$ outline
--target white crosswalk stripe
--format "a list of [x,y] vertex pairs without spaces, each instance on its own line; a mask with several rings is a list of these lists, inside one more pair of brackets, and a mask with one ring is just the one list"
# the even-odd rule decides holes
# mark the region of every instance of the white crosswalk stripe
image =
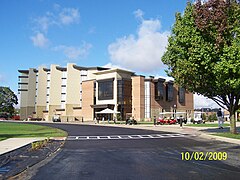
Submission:
[[115,135],[97,136],[68,136],[67,140],[110,140],[127,139],[151,139],[168,138],[186,137],[194,136],[195,135],[185,134],[175,133],[177,134],[160,134],[138,135]]

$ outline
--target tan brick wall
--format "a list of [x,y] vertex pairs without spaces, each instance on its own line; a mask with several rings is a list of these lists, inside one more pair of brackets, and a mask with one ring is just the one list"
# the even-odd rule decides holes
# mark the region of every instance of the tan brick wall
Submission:
[[[57,113],[57,114],[61,114],[55,110],[57,109],[60,109],[62,107],[59,105],[49,105],[49,109],[48,113],[50,117],[51,117]],[[62,115],[62,112],[61,113]]]
[[73,109],[73,116],[78,117],[82,117],[82,109]]
[[92,107],[90,106],[94,104],[94,80],[91,81],[84,81],[82,84],[82,114],[84,118],[84,122],[85,121],[93,120],[93,113],[94,111]]
[[[71,105],[69,104],[75,105],[73,104],[78,104],[79,107],[80,101],[80,71],[76,69],[73,68],[73,64],[70,64],[70,62],[67,66],[67,85],[66,90],[67,88],[66,99],[66,104]],[[68,111],[67,110],[67,114],[72,113],[72,111],[68,113]]]
[[36,106],[35,111],[36,109],[36,117],[39,118],[44,118],[43,113],[44,110],[46,110],[46,106]]
[[145,103],[145,96],[144,81],[144,77],[140,76],[133,76],[132,79],[132,114],[137,121],[144,119],[145,113],[145,107],[144,109]]
[[[38,88],[37,93],[36,104],[37,102],[36,106],[46,106],[46,102],[47,86],[47,72],[43,70],[43,67],[40,67],[38,70]],[[46,110],[45,108],[44,110]]]
[[35,102],[36,88],[36,73],[35,73],[33,68],[30,68],[29,70],[28,85],[28,89],[27,102],[27,106],[31,107],[35,106]]
[[73,106],[75,105],[71,104],[66,104],[65,107],[66,115],[73,115]]
[[180,103],[179,102],[178,87],[175,83],[174,86],[173,97],[173,101],[166,101],[166,84],[164,84],[164,95],[163,100],[157,101],[155,99],[155,91],[154,84],[155,83],[151,82],[151,117],[160,115],[158,114],[163,110],[167,112],[172,112],[175,104],[177,107],[176,111],[179,112],[186,112],[186,109],[189,113],[189,111],[193,112],[194,110],[193,94],[186,91],[185,96],[185,103],[182,104]]
[[35,107],[31,107],[29,106],[27,107],[21,107],[20,110],[20,117],[21,119],[25,119],[29,117],[29,116],[33,116],[33,112],[35,111]]
[[[62,76],[62,72],[56,69],[56,66],[58,65],[51,65],[51,70],[50,87],[50,93],[49,104],[51,107],[56,106],[58,108],[62,107],[61,106],[61,92]],[[49,107],[50,116],[52,112],[53,110],[52,108],[51,111]]]

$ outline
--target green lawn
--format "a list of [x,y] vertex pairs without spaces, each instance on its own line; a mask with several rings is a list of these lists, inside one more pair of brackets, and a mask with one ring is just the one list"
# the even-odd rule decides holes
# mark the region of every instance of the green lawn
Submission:
[[239,133],[237,134],[232,134],[229,132],[225,132],[227,133],[216,133],[212,135],[214,135],[224,137],[238,139],[240,139],[240,134]]
[[0,140],[3,140],[9,138],[29,137],[63,137],[67,136],[67,133],[65,131],[58,129],[45,126],[30,124],[17,123],[5,122],[0,122]]
[[[185,126],[196,127],[218,127],[218,124],[216,123],[212,123],[210,124],[206,123],[204,124],[188,124]],[[229,124],[225,124],[222,126],[226,127],[231,126]]]

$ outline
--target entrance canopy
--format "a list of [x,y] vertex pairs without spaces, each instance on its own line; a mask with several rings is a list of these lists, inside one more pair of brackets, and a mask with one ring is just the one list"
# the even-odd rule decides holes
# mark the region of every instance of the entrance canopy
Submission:
[[120,113],[120,112],[112,110],[108,108],[105,109],[99,112],[96,112],[96,114],[113,114]]

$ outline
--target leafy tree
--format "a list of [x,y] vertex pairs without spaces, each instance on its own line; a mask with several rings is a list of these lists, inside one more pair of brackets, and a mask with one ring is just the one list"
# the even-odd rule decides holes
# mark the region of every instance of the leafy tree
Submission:
[[217,116],[215,112],[212,116],[212,119],[215,121],[217,121]]
[[176,21],[172,29],[172,34],[168,40],[169,43],[167,49],[162,58],[163,62],[168,65],[168,74],[173,77],[178,84],[183,87],[194,93],[200,94],[213,100],[220,106],[227,109],[230,113],[231,119],[231,125],[230,129],[231,133],[236,133],[236,122],[234,116],[235,111],[240,108],[239,102],[240,94],[240,3],[234,0],[210,0],[204,3],[199,0],[194,4],[188,3],[184,12],[183,15],[176,13]]
[[202,119],[205,120],[206,120],[206,114],[204,112],[202,115]]
[[14,104],[18,104],[18,100],[16,95],[14,93],[9,87],[0,87],[0,112],[6,112],[10,114],[12,116],[14,113]]
[[211,113],[208,117],[208,121],[212,122],[213,120],[212,114]]

